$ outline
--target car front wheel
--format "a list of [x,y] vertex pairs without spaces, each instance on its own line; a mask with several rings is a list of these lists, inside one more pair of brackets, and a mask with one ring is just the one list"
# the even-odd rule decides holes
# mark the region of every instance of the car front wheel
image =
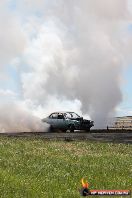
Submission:
[[90,127],[86,129],[86,132],[90,132]]
[[71,125],[69,125],[69,130],[70,132],[74,132],[75,128],[73,124]]

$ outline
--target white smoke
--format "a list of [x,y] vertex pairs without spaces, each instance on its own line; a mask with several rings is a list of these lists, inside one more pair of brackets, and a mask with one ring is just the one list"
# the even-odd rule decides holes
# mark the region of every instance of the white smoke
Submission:
[[44,132],[48,131],[49,126],[47,125],[49,124],[44,123],[38,118],[34,116],[28,111],[22,107],[21,108],[20,104],[8,103],[9,104],[5,104],[1,106],[0,107],[0,131],[1,133],[8,132]]
[[[9,90],[5,90],[7,91],[0,90],[0,133],[9,132],[47,132],[49,127],[48,124],[44,123],[37,117],[33,115],[31,111],[27,108],[27,106],[26,102],[16,100],[16,95],[12,92]],[[10,97],[10,101],[9,99]]]
[[[114,116],[117,105],[121,102],[122,98],[121,87],[122,68],[131,62],[131,36],[128,30],[129,25],[132,20],[132,16],[129,8],[127,0],[113,0],[109,1],[103,0],[66,0],[49,1],[27,0],[22,1],[18,0],[15,8],[12,16],[5,9],[0,15],[5,16],[5,21],[10,20],[5,24],[2,20],[0,23],[3,33],[2,38],[0,35],[0,42],[4,38],[2,42],[5,47],[1,58],[3,66],[8,63],[15,65],[19,79],[19,91],[18,96],[26,105],[27,109],[35,115],[42,117],[53,111],[62,110],[71,110],[76,111],[81,114],[88,114],[95,122],[97,127],[102,127],[106,124],[109,117]],[[6,2],[2,7],[7,7]],[[8,30],[4,36],[5,29]],[[10,44],[8,49],[8,44]]]

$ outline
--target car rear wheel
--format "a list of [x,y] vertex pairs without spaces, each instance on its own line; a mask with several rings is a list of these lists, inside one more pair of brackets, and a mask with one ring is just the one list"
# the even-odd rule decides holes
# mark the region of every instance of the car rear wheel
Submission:
[[65,129],[60,130],[65,133],[67,130]]
[[49,132],[54,132],[54,129],[52,125],[50,125],[49,130]]

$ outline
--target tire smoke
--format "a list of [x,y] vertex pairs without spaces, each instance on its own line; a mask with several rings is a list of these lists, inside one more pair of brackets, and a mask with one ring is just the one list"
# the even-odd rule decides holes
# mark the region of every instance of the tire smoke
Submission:
[[[122,100],[123,94],[121,93],[122,77],[122,71],[124,67],[131,64],[132,38],[131,30],[132,12],[127,0],[113,0],[109,1],[103,0],[56,0],[49,1],[27,0],[22,1],[18,0],[15,4],[15,7],[9,7],[9,1],[2,1],[0,19],[4,17],[5,21],[0,20],[0,26],[4,33],[0,35],[0,42],[2,43],[0,59],[1,70],[0,74],[1,80],[1,92],[12,92],[16,95],[14,101],[18,106],[10,110],[11,102],[3,108],[1,104],[1,112],[6,112],[0,114],[0,123],[1,129],[7,130],[6,125],[13,130],[18,127],[15,120],[20,121],[20,125],[26,123],[27,130],[36,130],[36,124],[34,127],[34,117],[28,115],[28,111],[34,116],[42,118],[47,114],[54,111],[62,110],[75,111],[80,114],[87,115],[95,121],[96,127],[101,128],[105,127],[109,119],[116,115],[116,108]],[[19,100],[26,104],[26,112],[23,112],[21,106],[18,108]],[[5,94],[6,100],[10,101],[10,94]],[[8,115],[9,111],[13,112],[13,116]]]

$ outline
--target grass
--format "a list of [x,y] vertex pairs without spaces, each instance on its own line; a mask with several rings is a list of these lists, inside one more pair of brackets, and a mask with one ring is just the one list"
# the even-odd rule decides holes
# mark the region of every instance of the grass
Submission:
[[26,138],[16,138],[0,137],[0,197],[3,198],[76,198],[80,197],[79,190],[81,188],[80,181],[82,177],[87,177],[90,184],[90,189],[131,189],[132,185],[132,145],[125,144],[102,143],[83,141],[68,142],[60,141],[48,141],[34,137]]

